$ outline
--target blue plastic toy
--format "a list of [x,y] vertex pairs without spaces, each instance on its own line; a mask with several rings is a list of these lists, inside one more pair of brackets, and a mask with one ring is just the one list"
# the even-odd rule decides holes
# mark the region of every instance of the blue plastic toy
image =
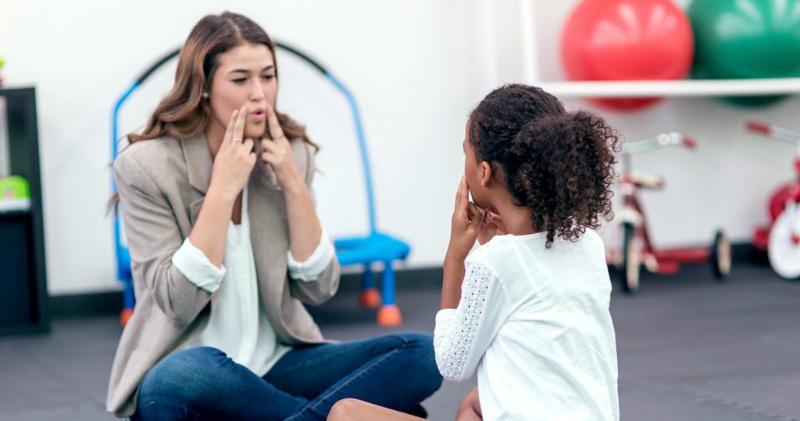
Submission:
[[[370,233],[366,236],[357,236],[334,240],[338,260],[342,266],[363,265],[364,271],[359,301],[362,306],[373,308],[380,306],[377,317],[378,324],[385,326],[394,326],[402,323],[402,316],[395,300],[395,274],[392,266],[392,262],[405,260],[410,252],[410,248],[407,243],[379,231],[376,226],[373,188],[367,146],[357,102],[351,92],[332,74],[321,65],[306,54],[283,43],[277,43],[277,47],[298,57],[322,73],[347,99],[352,112],[357,135],[366,188]],[[123,327],[132,314],[135,302],[130,264],[130,254],[124,241],[121,216],[114,213],[114,231],[117,260],[117,276],[124,286],[124,309],[120,317],[120,321]],[[161,66],[178,56],[180,49],[167,54],[146,70],[118,100],[114,108],[112,120],[112,131],[113,159],[117,157],[119,136],[118,129],[120,109],[131,94],[152,74]],[[371,268],[372,263],[383,263],[382,290],[382,298],[375,285],[375,275]],[[116,192],[116,187],[112,178],[112,190]]]

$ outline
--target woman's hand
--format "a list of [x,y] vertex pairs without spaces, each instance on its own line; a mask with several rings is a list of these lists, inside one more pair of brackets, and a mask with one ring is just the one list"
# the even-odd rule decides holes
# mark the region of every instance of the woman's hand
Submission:
[[248,109],[244,106],[233,112],[229,121],[221,144],[214,158],[210,184],[201,208],[190,234],[190,243],[202,251],[213,265],[221,267],[224,257],[228,226],[231,219],[236,200],[248,181],[256,161],[256,155],[253,151],[254,139],[243,139],[244,127]]
[[485,211],[476,207],[474,204],[469,201],[469,193],[466,181],[464,177],[462,177],[456,197],[454,211],[451,224],[451,233],[450,240],[447,252],[447,257],[463,261],[469,253],[478,237],[480,227]]
[[272,166],[279,184],[281,188],[290,190],[294,187],[301,185],[304,181],[298,170],[293,152],[289,141],[283,132],[273,108],[268,103],[266,108],[267,114],[268,128],[271,139],[265,138],[261,140],[261,150],[260,157],[261,161]]
[[226,129],[222,142],[214,160],[209,191],[213,189],[222,195],[226,200],[233,200],[241,193],[249,178],[256,161],[256,155],[253,151],[254,139],[243,139],[244,127],[248,109],[244,106],[233,112]]

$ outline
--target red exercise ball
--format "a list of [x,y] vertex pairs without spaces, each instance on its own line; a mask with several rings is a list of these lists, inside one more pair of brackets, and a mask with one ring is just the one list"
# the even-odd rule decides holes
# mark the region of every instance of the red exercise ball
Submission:
[[[691,24],[684,12],[669,0],[583,0],[573,11],[564,27],[561,39],[561,58],[567,79],[581,81],[639,80],[661,80],[682,79],[690,71],[694,50],[694,41]],[[592,103],[618,110],[633,110],[658,101],[658,98],[592,99]]]

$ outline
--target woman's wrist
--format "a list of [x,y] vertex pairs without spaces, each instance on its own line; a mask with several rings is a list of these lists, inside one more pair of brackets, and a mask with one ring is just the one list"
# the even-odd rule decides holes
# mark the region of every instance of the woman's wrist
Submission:
[[281,186],[286,196],[287,200],[289,200],[293,197],[309,194],[308,189],[303,178],[299,174],[295,172],[296,173],[285,177],[281,180]]
[[206,194],[206,201],[213,201],[221,205],[225,206],[230,205],[232,208],[240,192],[235,193],[231,191],[233,189],[227,189],[223,188],[212,181],[210,185]]

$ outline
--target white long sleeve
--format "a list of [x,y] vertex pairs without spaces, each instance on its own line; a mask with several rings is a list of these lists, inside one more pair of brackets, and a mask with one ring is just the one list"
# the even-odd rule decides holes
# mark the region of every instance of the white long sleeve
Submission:
[[473,375],[484,352],[493,341],[498,331],[508,316],[507,300],[498,276],[484,263],[468,263],[463,281],[461,299],[457,309],[443,309],[437,313],[434,334],[435,359],[440,372],[444,378],[457,382],[468,379]]
[[212,264],[203,251],[194,246],[187,237],[180,248],[176,251],[172,258],[173,265],[191,282],[197,286],[213,293],[219,288],[226,273],[226,269],[224,265],[219,268]]
[[290,250],[287,255],[288,267],[290,276],[294,279],[306,282],[315,281],[326,268],[334,257],[335,253],[334,247],[325,229],[323,228],[319,242],[317,246],[309,258],[302,262],[296,261]]

